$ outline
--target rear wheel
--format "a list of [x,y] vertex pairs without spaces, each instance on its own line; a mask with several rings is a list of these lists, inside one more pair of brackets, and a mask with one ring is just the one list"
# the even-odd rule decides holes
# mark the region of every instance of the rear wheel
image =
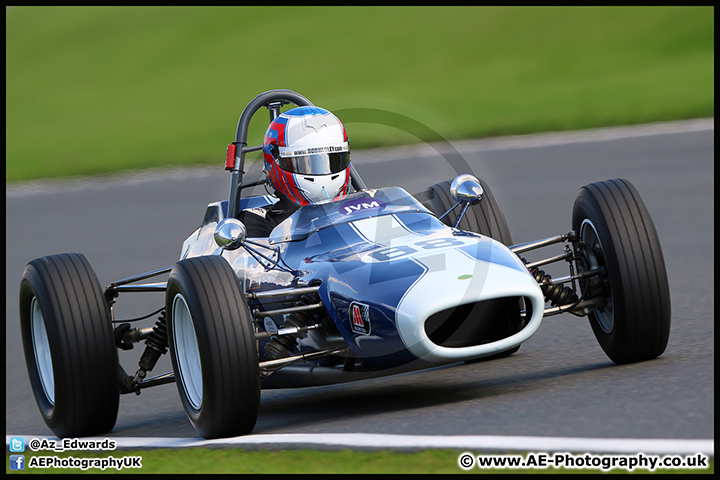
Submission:
[[579,233],[580,241],[576,246],[582,254],[577,266],[580,273],[586,270],[601,268],[606,270],[605,276],[594,280],[581,282],[580,287],[584,297],[602,297],[606,304],[589,312],[589,319],[594,333],[603,350],[614,363],[622,364],[656,358],[664,352],[669,338],[671,311],[669,288],[663,254],[654,225],[645,205],[635,187],[627,180],[615,179],[590,184],[581,188],[573,208],[572,228]]
[[187,416],[198,433],[206,438],[214,438],[236,436],[251,432],[256,422],[260,399],[260,384],[259,363],[252,319],[244,295],[234,271],[223,257],[217,256],[202,256],[181,261],[174,266],[169,277],[166,298],[169,346],[178,389]]
[[46,423],[58,437],[77,437],[106,433],[114,428],[119,405],[119,389],[117,383],[118,356],[113,337],[109,309],[96,275],[82,254],[59,254],[35,259],[26,266],[20,287],[20,316],[23,346],[32,389],[40,411]]

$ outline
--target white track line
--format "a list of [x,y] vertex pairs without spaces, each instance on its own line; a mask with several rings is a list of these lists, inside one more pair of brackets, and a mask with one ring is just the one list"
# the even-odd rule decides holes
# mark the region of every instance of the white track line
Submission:
[[502,137],[486,139],[461,141],[456,143],[459,151],[467,146],[470,150],[481,149],[492,149],[531,148],[582,143],[588,143],[606,141],[613,141],[631,138],[638,138],[651,136],[688,133],[714,130],[714,118],[705,118],[681,121],[653,123],[640,125],[606,127],[584,130],[556,132]]
[[[261,447],[273,449],[281,449],[291,447],[322,447],[356,449],[460,449],[497,452],[517,451],[524,452],[573,452],[577,453],[658,454],[690,455],[699,453],[714,457],[714,439],[695,440],[689,439],[619,439],[515,436],[445,435],[409,435],[352,433],[348,434],[328,433],[324,434],[255,434],[239,437],[209,440],[197,438],[149,437],[112,437],[118,448],[173,448],[196,447]],[[59,440],[55,436],[26,436],[25,441],[27,446],[32,439]],[[91,437],[82,440],[103,440],[109,437]],[[9,444],[11,436],[7,435],[5,442]]]
[[[461,140],[448,142],[459,154],[490,151],[538,148],[574,144],[612,141],[661,135],[692,133],[697,132],[714,131],[714,117],[688,120],[668,122],[662,122],[638,125],[606,127],[591,129],[496,137],[471,140]],[[447,151],[448,145],[438,142],[431,144],[422,144],[358,151],[352,159],[361,163],[380,163],[396,158],[403,158],[409,155],[416,157],[425,157],[437,155],[438,150]]]
[[[650,136],[710,131],[714,131],[714,117],[689,120],[614,127],[607,127],[584,130],[542,133],[448,142],[460,154],[474,152],[534,148],[592,142],[609,141]],[[88,177],[37,180],[6,185],[6,198],[31,196],[89,189],[104,189],[110,186],[133,185],[161,180],[194,178],[218,175],[218,166],[197,166],[193,167],[154,167],[146,170]],[[437,148],[444,150],[448,147],[440,142],[432,145],[422,144],[355,151],[353,161],[360,165],[386,162],[392,159],[410,156],[419,157],[433,156],[438,154]]]

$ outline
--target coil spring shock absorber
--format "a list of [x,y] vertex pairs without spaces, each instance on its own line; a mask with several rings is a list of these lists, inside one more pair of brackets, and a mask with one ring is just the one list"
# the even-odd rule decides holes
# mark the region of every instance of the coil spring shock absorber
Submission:
[[[164,309],[160,314],[151,332],[145,341],[146,347],[139,362],[139,368],[132,382],[136,387],[145,378],[146,372],[152,370],[157,362],[161,355],[167,353],[168,347],[167,324]],[[140,395],[140,390],[138,387],[136,394]]]
[[[296,341],[301,332],[289,334],[273,336],[265,346],[265,352],[263,356],[262,361],[272,360],[286,357],[290,355],[290,352],[295,346]],[[309,325],[311,320],[316,319],[318,315],[308,312],[304,312],[297,314],[290,314],[286,315],[284,323],[280,328],[301,327]],[[309,305],[319,301],[308,295],[302,295],[295,305],[298,306]]]
[[[262,360],[264,361],[282,358],[289,356],[289,351],[293,349],[298,336],[298,334],[289,334],[285,335],[272,337],[265,347],[265,352]],[[281,328],[296,327],[300,327],[305,326],[306,322],[299,316],[294,314],[287,315]]]
[[[552,306],[572,304],[579,301],[577,294],[569,287],[558,284],[556,285],[552,284],[552,277],[544,271],[536,267],[528,269],[540,286],[542,292],[545,297],[545,301],[550,301]],[[523,262],[527,264],[527,259],[520,257]]]

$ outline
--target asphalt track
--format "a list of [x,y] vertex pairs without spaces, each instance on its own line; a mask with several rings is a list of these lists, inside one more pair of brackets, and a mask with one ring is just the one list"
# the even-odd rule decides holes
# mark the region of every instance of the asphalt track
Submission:
[[[433,183],[453,178],[465,166],[488,181],[506,215],[516,244],[569,231],[571,207],[580,185],[619,176],[635,183],[656,223],[669,274],[673,314],[669,346],[662,357],[652,361],[616,367],[601,351],[586,320],[566,314],[545,319],[538,332],[512,357],[490,362],[455,365],[350,384],[310,388],[263,391],[260,415],[254,433],[272,441],[305,435],[305,444],[332,433],[346,439],[354,434],[415,438],[534,438],[551,446],[554,439],[594,439],[608,443],[615,439],[665,441],[714,439],[714,121],[708,120],[441,144],[354,153],[353,159],[363,179],[371,187],[398,185],[415,194]],[[6,188],[6,435],[52,436],[38,412],[29,386],[20,339],[17,305],[19,279],[26,263],[35,257],[62,252],[85,253],[103,285],[127,276],[173,264],[179,255],[182,241],[200,222],[207,203],[227,198],[230,180],[219,157],[217,168],[175,169],[101,178],[27,184]],[[122,397],[117,424],[109,438],[175,438],[179,444],[199,439],[186,417],[173,384]],[[117,315],[127,319],[158,308],[163,301],[153,294],[139,295]],[[134,371],[140,348],[120,355],[126,371]],[[169,361],[164,357],[153,373],[170,371]]]

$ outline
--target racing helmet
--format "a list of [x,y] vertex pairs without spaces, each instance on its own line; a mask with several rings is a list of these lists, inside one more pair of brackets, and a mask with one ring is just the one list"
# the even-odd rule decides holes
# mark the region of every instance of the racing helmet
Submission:
[[292,201],[302,206],[340,198],[348,192],[350,177],[348,139],[343,125],[335,115],[325,109],[313,106],[305,106],[290,109],[280,114],[269,126],[265,134],[263,147],[264,167],[272,187]]

